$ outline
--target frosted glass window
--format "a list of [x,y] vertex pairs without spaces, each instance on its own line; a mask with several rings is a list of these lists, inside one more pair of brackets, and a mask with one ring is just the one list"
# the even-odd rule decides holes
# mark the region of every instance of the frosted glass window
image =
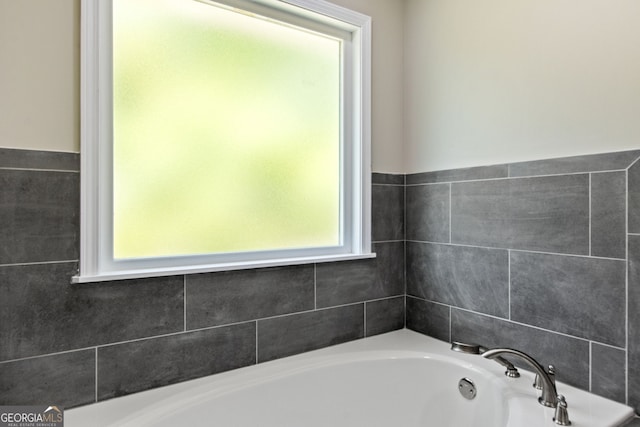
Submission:
[[77,283],[338,261],[375,257],[371,250],[370,140],[371,18],[327,1],[309,0],[81,0],[81,203],[79,272],[72,280]]
[[326,35],[203,2],[179,0],[113,0],[113,258],[124,259],[337,246],[341,244],[343,193],[341,186],[342,165],[341,110],[342,40]]

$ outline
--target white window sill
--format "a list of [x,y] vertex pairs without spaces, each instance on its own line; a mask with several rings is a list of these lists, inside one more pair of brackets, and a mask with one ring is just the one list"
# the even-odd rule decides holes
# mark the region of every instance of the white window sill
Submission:
[[375,253],[368,253],[366,254],[349,254],[307,257],[275,259],[256,261],[236,262],[206,265],[200,265],[191,267],[187,266],[168,268],[159,268],[135,270],[128,270],[113,272],[107,272],[95,275],[77,275],[72,277],[71,283],[87,283],[131,279],[193,274],[226,271],[272,267],[319,263],[373,258],[377,257]]

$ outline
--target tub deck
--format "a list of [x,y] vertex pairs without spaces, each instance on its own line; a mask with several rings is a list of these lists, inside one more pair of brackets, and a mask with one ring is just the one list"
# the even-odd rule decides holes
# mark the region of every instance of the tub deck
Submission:
[[[447,343],[407,330],[401,330],[190,381],[134,394],[66,411],[66,427],[111,426],[136,427],[161,426],[314,427],[434,426],[451,427],[475,426],[512,427],[557,426],[553,421],[554,409],[543,407],[537,403],[538,391],[532,387],[533,374],[522,370],[520,379],[508,379],[503,374],[503,367],[482,357],[451,352]],[[566,397],[573,427],[612,427],[622,425],[634,415],[631,408],[558,382],[558,392]],[[464,399],[458,391],[458,381],[464,377],[470,378],[476,385],[478,393],[474,400]]]

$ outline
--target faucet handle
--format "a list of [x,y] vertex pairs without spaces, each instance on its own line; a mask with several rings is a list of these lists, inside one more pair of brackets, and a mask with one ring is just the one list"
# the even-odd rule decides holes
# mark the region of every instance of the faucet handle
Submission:
[[568,407],[567,403],[563,395],[557,395],[557,404],[553,421],[557,424],[563,426],[567,426],[571,425],[571,421],[569,419],[567,407]]
[[[549,378],[554,385],[555,385],[555,368],[553,365],[549,365],[548,370],[548,374]],[[541,389],[543,388],[542,381],[537,373],[533,384],[533,387],[539,390],[543,390]]]
[[555,380],[556,372],[554,365],[551,365],[551,363],[548,367],[548,374],[549,378],[554,386],[555,386],[556,382]]
[[539,374],[536,374],[535,377],[533,385],[534,388],[538,390],[542,390],[543,386]]
[[510,378],[519,378],[520,376],[520,374],[516,367],[511,364],[509,364],[511,365],[506,367],[505,375]]

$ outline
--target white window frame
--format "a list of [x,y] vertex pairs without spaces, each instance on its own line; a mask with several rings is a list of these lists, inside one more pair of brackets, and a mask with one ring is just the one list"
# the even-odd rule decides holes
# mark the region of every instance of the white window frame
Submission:
[[261,253],[219,254],[213,257],[203,256],[159,258],[137,262],[113,261],[112,240],[112,220],[111,208],[112,188],[112,141],[111,0],[82,0],[81,55],[81,184],[80,263],[79,272],[71,281],[78,283],[242,269],[323,262],[376,257],[371,250],[371,157],[370,152],[371,104],[371,18],[367,16],[321,0],[214,0],[232,7],[238,7],[270,18],[279,19],[284,15],[304,23],[306,27],[315,20],[321,27],[334,27],[338,33],[348,34],[350,39],[344,46],[352,60],[343,68],[343,108],[349,117],[343,120],[343,171],[347,171],[343,185],[343,201],[346,205],[342,212],[343,244],[336,250],[313,250],[269,251]]

